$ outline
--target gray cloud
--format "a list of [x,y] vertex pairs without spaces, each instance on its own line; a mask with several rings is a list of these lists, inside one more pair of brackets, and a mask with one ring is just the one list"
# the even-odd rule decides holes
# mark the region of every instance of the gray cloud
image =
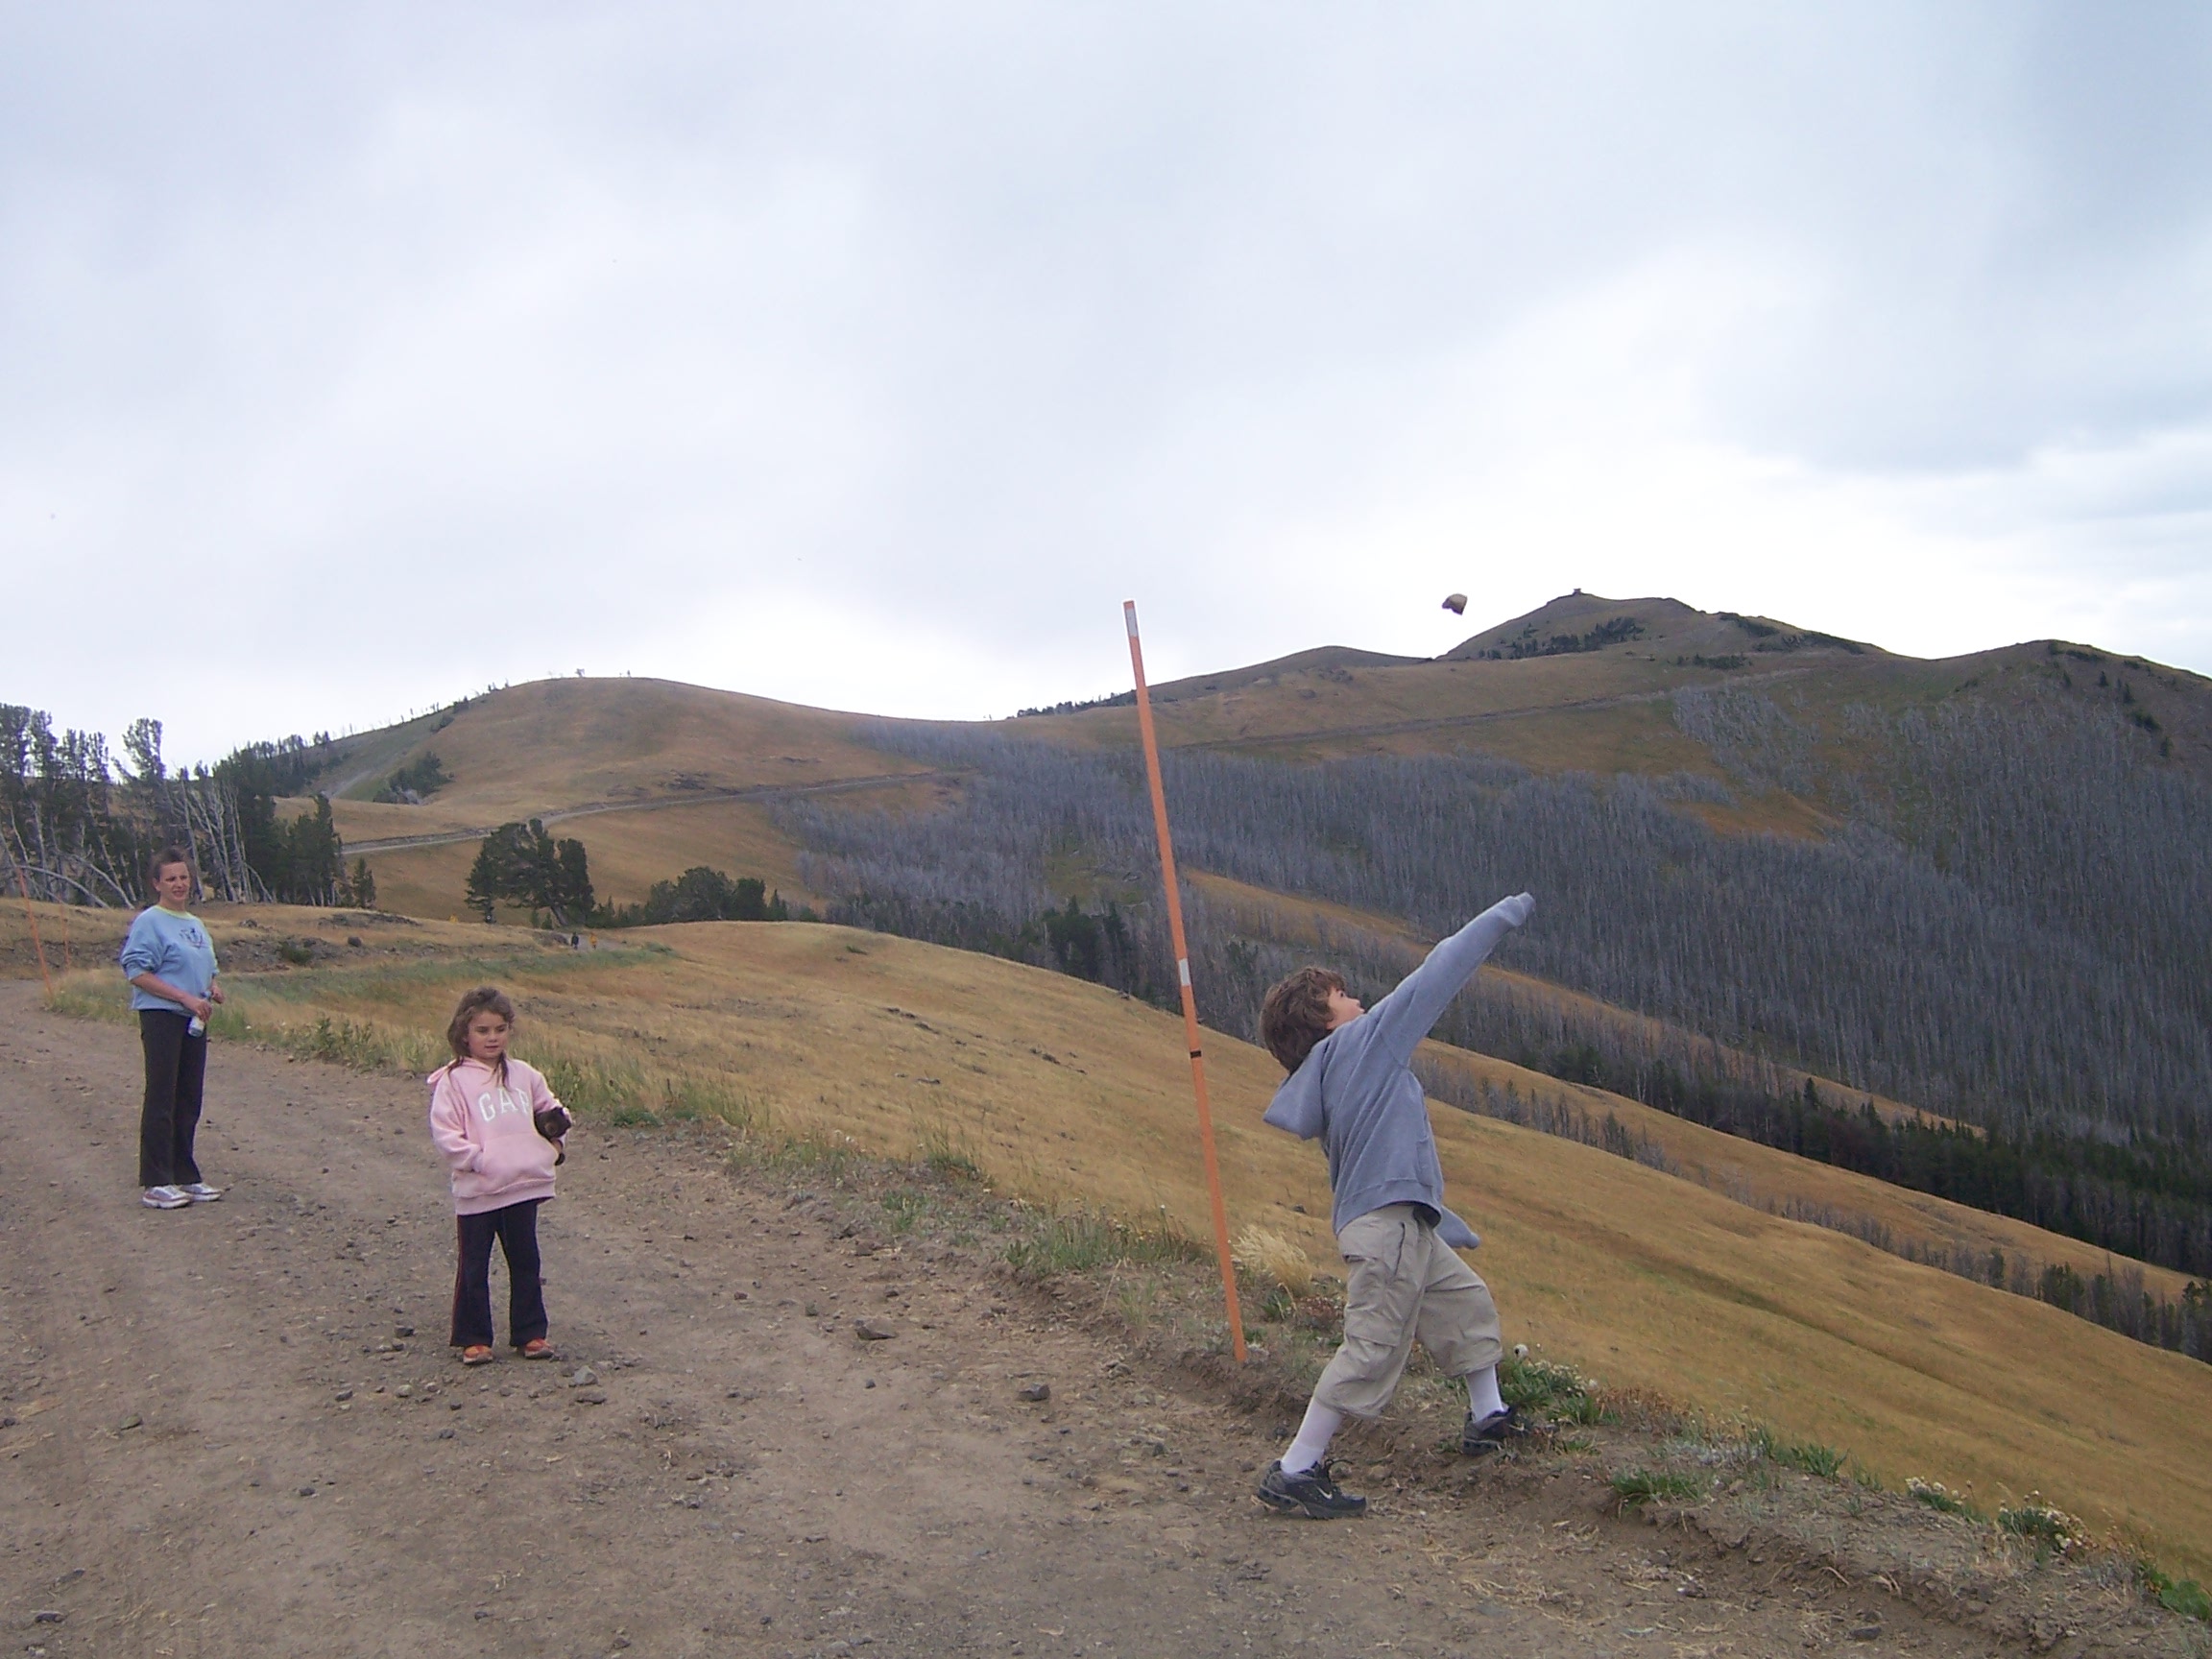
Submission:
[[[269,731],[372,719],[478,685],[569,665],[676,672],[757,691],[913,711],[977,712],[1116,684],[1118,598],[1141,595],[1166,672],[1345,638],[1391,649],[1439,649],[1431,587],[1507,609],[1600,581],[1756,608],[1763,586],[1808,619],[1915,649],[1965,649],[2095,619],[2121,644],[2212,668],[2207,480],[2211,23],[2177,3],[2099,14],[2050,7],[1579,8],[638,8],[7,10],[0,126],[0,553],[34,611],[80,604],[91,570],[108,616],[166,606],[205,641],[166,709],[82,643],[30,642],[1,691],[108,728],[150,709],[208,749]],[[1853,581],[1769,572],[1755,551],[1815,541],[1842,522],[1905,582],[1963,585],[2018,569],[2023,598],[1894,638]]]

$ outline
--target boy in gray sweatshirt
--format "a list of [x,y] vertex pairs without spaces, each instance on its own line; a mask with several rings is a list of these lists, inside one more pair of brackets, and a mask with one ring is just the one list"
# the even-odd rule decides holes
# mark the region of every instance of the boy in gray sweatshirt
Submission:
[[1423,1090],[1409,1065],[1418,1044],[1506,932],[1528,920],[1535,902],[1526,893],[1500,902],[1442,943],[1371,1011],[1364,1011],[1337,975],[1321,968],[1304,968],[1269,989],[1262,1014],[1262,1039],[1289,1074],[1263,1117],[1268,1124],[1325,1143],[1334,1199],[1332,1223],[1349,1268],[1342,1345],[1319,1380],[1296,1439],[1263,1478],[1259,1496],[1272,1507],[1318,1520],[1363,1514],[1367,1502],[1338,1489],[1323,1457],[1345,1414],[1375,1418],[1393,1395],[1416,1337],[1447,1374],[1464,1378],[1470,1402],[1461,1451],[1483,1456],[1527,1429],[1498,1392],[1497,1367],[1503,1354],[1498,1314],[1488,1287],[1455,1253],[1480,1240],[1443,1202],[1443,1180]]

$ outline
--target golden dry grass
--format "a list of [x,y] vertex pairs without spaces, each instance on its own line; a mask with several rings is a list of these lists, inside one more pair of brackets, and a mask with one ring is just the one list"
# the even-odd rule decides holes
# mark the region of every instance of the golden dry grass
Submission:
[[[601,903],[640,903],[653,882],[674,878],[689,866],[707,864],[732,877],[757,877],[793,902],[819,902],[805,887],[798,869],[799,847],[774,826],[765,807],[746,802],[676,802],[647,810],[603,813],[560,820],[548,827],[557,837],[579,839],[586,848],[595,893]],[[469,872],[481,843],[470,841],[425,848],[402,848],[366,854],[381,907],[422,918],[459,917]]]
[[1678,731],[1666,701],[1641,698],[1586,709],[1567,709],[1485,720],[1447,733],[1412,733],[1375,740],[1375,747],[1385,754],[1417,755],[1443,748],[1490,755],[1524,765],[1538,773],[1583,772],[1605,778],[1623,771],[1656,776],[1680,772],[1714,776],[1716,770],[1707,751]]
[[464,910],[463,899],[468,877],[480,844],[474,841],[435,847],[402,849],[366,856],[376,886],[376,903],[381,908],[419,918],[459,920]]
[[[332,801],[332,817],[342,840],[348,844],[485,828],[482,814],[465,802],[452,802],[440,795],[418,806],[342,799]],[[312,798],[280,799],[276,808],[280,817],[298,817],[313,809]]]
[[[1555,601],[1532,616],[1545,629],[1575,631],[1621,613],[1646,621],[1646,637],[1599,651],[1513,661],[1453,660],[1345,669],[1291,665],[1256,677],[1240,672],[1180,681],[1157,710],[1164,743],[1242,746],[1302,760],[1366,753],[1414,754],[1477,751],[1511,758],[1543,772],[1690,772],[1720,777],[1709,754],[1675,729],[1667,699],[1679,686],[1729,685],[1782,698],[1834,741],[1842,738],[1842,709],[1854,704],[1891,713],[1942,700],[1973,683],[2001,696],[2007,676],[2042,685],[2054,670],[2039,646],[2022,646],[1935,662],[1891,655],[1875,647],[1854,655],[1833,648],[1757,653],[1754,638],[1731,623],[1663,600],[1619,600],[1586,595]],[[1818,805],[1774,792],[1694,814],[1721,831],[1822,836],[1835,827]],[[2206,698],[2195,678],[2147,670],[2143,677],[2162,687],[2158,717],[2176,732],[2176,761],[2201,773],[2212,770],[2212,748],[2189,736],[2203,726]],[[1061,742],[1126,745],[1136,740],[1133,710],[1104,709],[1020,722],[1022,734]],[[1722,672],[1682,660],[1698,655],[1746,658],[1743,667]],[[1833,754],[1847,763],[1854,747],[1844,740]]]
[[[1546,630],[1576,631],[1616,615],[1634,615],[1647,626],[1645,637],[1598,651],[1507,661],[1458,659],[1353,667],[1290,665],[1254,679],[1240,672],[1178,682],[1156,706],[1164,743],[1259,747],[1314,757],[1350,754],[1479,751],[1497,754],[1549,773],[1561,770],[1719,773],[1709,755],[1676,729],[1666,698],[1679,685],[1754,684],[1766,690],[1815,684],[1824,702],[1869,701],[1871,689],[1902,678],[1919,686],[1930,667],[1876,651],[1854,657],[1824,650],[1764,655],[1728,673],[1675,661],[1680,655],[1746,653],[1753,640],[1733,624],[1666,600],[1617,600],[1582,594],[1555,601],[1531,616]],[[1136,740],[1133,709],[1102,709],[1019,722],[1022,733],[1060,741],[1127,744]]]
[[2077,1239],[1704,1127],[1599,1089],[1567,1083],[1509,1063],[1432,1042],[1424,1046],[1424,1057],[1475,1082],[1514,1089],[1523,1098],[1555,1101],[1575,1107],[1599,1123],[1610,1113],[1628,1132],[1657,1146],[1685,1180],[1764,1212],[1782,1213],[1792,1204],[1878,1224],[1897,1242],[1935,1251],[1969,1250],[1981,1258],[1999,1250],[2010,1261],[2027,1258],[2041,1265],[2066,1264],[2085,1277],[2118,1268],[2140,1270],[2147,1290],[2170,1300],[2177,1298],[2190,1280],[2182,1273],[2104,1251]]
[[[1454,1202],[1487,1238],[1476,1261],[1498,1291],[1514,1338],[1593,1370],[1611,1385],[1650,1390],[1721,1417],[1741,1412],[1791,1435],[1845,1447],[1894,1484],[1911,1474],[1972,1488],[1983,1503],[2033,1487],[2101,1525],[2134,1527],[2189,1571],[2212,1570],[2212,1490],[2197,1477],[2212,1451],[2212,1371],[2030,1302],[1885,1255],[1849,1238],[1768,1216],[1697,1186],[1578,1144],[1438,1108],[1435,1127]],[[935,1146],[972,1158],[998,1190],[1037,1202],[1168,1221],[1200,1238],[1208,1232],[1180,1024],[1172,1016],[1067,977],[882,936],[800,925],[721,925],[654,931],[670,955],[595,959],[521,954],[507,976],[525,1010],[519,1051],[613,1070],[721,1079],[765,1131],[903,1158]],[[1259,1123],[1280,1071],[1258,1050],[1216,1034],[1207,1044],[1232,1228],[1262,1228],[1322,1262],[1333,1258],[1320,1153]],[[256,1022],[329,1017],[417,1033],[437,1029],[455,987],[429,972],[291,975],[273,991],[240,987]],[[438,927],[423,937],[481,950],[488,930]]]
[[534,682],[483,696],[407,748],[402,759],[435,751],[452,781],[420,808],[397,807],[362,815],[349,803],[341,831],[360,838],[494,824],[590,803],[679,798],[690,794],[919,771],[926,769],[866,746],[854,735],[863,717],[658,680],[581,679]]
[[[1548,715],[1587,704],[1653,697],[1684,678],[1671,664],[1619,651],[1509,662],[1426,662],[1402,666],[1297,671],[1219,692],[1188,696],[1155,706],[1162,741],[1169,745],[1268,743],[1309,735],[1327,744],[1350,744],[1356,733],[1420,722],[1465,723],[1430,735],[1424,747],[1450,750],[1488,746],[1479,734],[1503,722]],[[1134,709],[1118,708],[1022,720],[1009,728],[1022,735],[1057,741],[1135,743]]]
[[557,826],[556,833],[580,839],[587,849],[594,883],[602,902],[639,903],[654,881],[672,879],[692,865],[706,864],[733,877],[757,877],[794,901],[810,900],[798,870],[799,847],[773,825],[765,808],[746,803],[715,803],[575,819]]
[[1300,1244],[1270,1228],[1248,1224],[1238,1233],[1232,1245],[1232,1259],[1237,1267],[1265,1284],[1277,1286],[1294,1297],[1303,1297],[1314,1289],[1318,1272],[1317,1264]]
[[[482,696],[440,731],[424,720],[409,724],[406,743],[374,746],[379,779],[406,759],[434,751],[453,781],[418,807],[342,798],[332,804],[337,828],[348,844],[487,829],[499,823],[542,816],[558,835],[585,843],[598,897],[616,903],[639,902],[652,883],[702,863],[734,876],[757,876],[797,902],[817,902],[799,877],[797,846],[774,827],[763,804],[713,799],[732,790],[812,785],[913,773],[913,780],[839,794],[846,809],[919,810],[942,804],[950,786],[917,764],[865,746],[854,734],[862,718],[658,680],[542,681]],[[381,906],[433,919],[458,914],[474,843],[368,853]],[[287,815],[309,810],[308,800],[280,803]]]
[[132,917],[122,910],[40,902],[26,908],[15,894],[0,894],[0,975],[36,978],[40,973],[37,947],[42,949],[48,973],[59,974],[72,968],[112,965]]

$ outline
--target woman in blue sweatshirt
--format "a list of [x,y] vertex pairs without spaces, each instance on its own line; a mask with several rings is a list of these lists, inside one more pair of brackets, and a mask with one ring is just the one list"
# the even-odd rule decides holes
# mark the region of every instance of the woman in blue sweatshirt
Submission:
[[1445,941],[1371,1011],[1365,1011],[1335,974],[1322,968],[1303,968],[1269,989],[1262,1013],[1262,1039],[1289,1074],[1264,1116],[1268,1124],[1325,1143],[1334,1198],[1332,1224],[1348,1265],[1343,1343],[1318,1382],[1297,1437],[1262,1479],[1259,1496],[1273,1507],[1317,1520],[1359,1515],[1367,1503],[1336,1487],[1323,1455],[1345,1415],[1377,1417],[1392,1396],[1417,1338],[1446,1373],[1465,1380],[1470,1406],[1461,1450],[1481,1456],[1526,1429],[1498,1392],[1497,1366],[1503,1354],[1498,1314],[1488,1288],[1455,1253],[1480,1240],[1443,1202],[1443,1179],[1423,1089],[1409,1067],[1414,1051],[1448,1004],[1508,931],[1533,914],[1534,900],[1523,894],[1502,901]]
[[132,1007],[138,1013],[145,1067],[139,1165],[144,1205],[167,1210],[221,1198],[220,1190],[205,1183],[194,1157],[194,1142],[201,1112],[207,1044],[206,1021],[224,997],[216,982],[217,961],[207,928],[187,909],[195,879],[192,864],[182,850],[168,846],[153,859],[150,874],[157,902],[135,917],[119,954],[122,970],[132,988]]

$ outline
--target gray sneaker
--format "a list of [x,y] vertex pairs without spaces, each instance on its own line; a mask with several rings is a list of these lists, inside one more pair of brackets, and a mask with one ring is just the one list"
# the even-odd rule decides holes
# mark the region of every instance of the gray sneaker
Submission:
[[179,1189],[192,1204],[219,1201],[223,1196],[223,1190],[202,1181],[185,1184]]
[[1508,1406],[1502,1411],[1491,1414],[1478,1421],[1471,1414],[1463,1428],[1460,1449],[1463,1455],[1473,1457],[1483,1457],[1502,1452],[1511,1443],[1527,1439],[1532,1431],[1530,1422],[1514,1407]]
[[173,1185],[158,1185],[145,1189],[142,1195],[142,1203],[145,1207],[163,1210],[172,1210],[187,1207],[192,1201],[181,1189]]
[[1325,1463],[1294,1475],[1285,1473],[1279,1459],[1267,1469],[1257,1492],[1262,1502],[1278,1510],[1318,1520],[1360,1517],[1366,1512],[1368,1500],[1342,1492],[1334,1482],[1331,1466]]

